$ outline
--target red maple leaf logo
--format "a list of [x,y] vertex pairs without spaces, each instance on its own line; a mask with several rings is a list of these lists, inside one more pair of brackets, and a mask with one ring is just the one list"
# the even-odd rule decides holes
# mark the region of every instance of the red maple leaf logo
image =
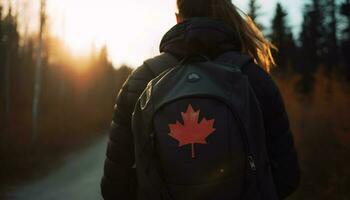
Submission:
[[170,136],[179,141],[179,147],[190,144],[192,145],[192,158],[195,158],[195,152],[194,145],[195,143],[202,144],[207,144],[206,138],[215,131],[214,124],[214,119],[210,120],[206,120],[204,117],[199,124],[198,121],[200,110],[195,111],[190,103],[189,105],[186,112],[181,112],[184,124],[182,124],[178,121],[176,121],[176,124],[169,124],[170,132]]

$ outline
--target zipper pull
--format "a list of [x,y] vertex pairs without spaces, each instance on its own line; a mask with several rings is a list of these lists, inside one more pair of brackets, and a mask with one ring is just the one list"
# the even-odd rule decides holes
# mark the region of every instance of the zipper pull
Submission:
[[252,171],[256,171],[256,166],[254,161],[253,156],[248,156],[248,160],[250,167]]

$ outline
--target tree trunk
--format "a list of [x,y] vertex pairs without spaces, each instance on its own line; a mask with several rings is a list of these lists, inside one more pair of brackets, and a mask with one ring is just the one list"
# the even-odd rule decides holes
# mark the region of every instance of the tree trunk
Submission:
[[330,38],[331,46],[330,44],[331,51],[331,56],[330,54],[331,60],[331,64],[329,64],[334,66],[329,66],[327,67],[331,67],[331,71],[334,67],[338,67],[338,57],[339,53],[337,35],[338,26],[337,15],[336,17],[337,12],[337,8],[336,1],[334,0],[330,0],[328,4],[329,4],[331,11],[330,9],[331,21],[330,25],[331,31]]
[[4,76],[5,86],[5,118],[7,123],[9,120],[10,111],[11,103],[11,63],[10,56],[11,58],[10,51],[12,50],[8,49],[6,50],[5,65],[5,72]]
[[45,8],[46,4],[45,0],[41,0],[40,9],[40,17],[39,38],[39,44],[38,48],[36,68],[35,73],[34,92],[33,96],[32,115],[32,139],[34,143],[38,138],[39,134],[39,124],[40,100],[42,88],[42,71],[43,65],[42,61],[43,43],[43,35],[45,24],[46,17]]

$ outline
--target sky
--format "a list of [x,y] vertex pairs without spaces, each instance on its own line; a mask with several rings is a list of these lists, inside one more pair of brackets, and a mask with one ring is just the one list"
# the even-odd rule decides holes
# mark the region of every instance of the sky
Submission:
[[[145,59],[155,56],[159,53],[159,44],[162,37],[176,22],[174,15],[176,8],[175,0],[47,0],[47,4],[49,17],[50,33],[61,38],[70,49],[77,55],[83,55],[91,52],[92,48],[98,48],[106,44],[109,51],[109,57],[115,65],[125,64],[135,67],[139,66]],[[21,13],[27,13],[21,17],[23,23],[26,20],[28,25],[21,28],[24,30],[36,30],[38,22],[37,14],[40,0],[13,0],[13,3]],[[293,27],[294,33],[298,33],[300,24],[302,20],[301,12],[304,0],[280,0],[289,13],[289,25]],[[275,5],[279,0],[257,0],[261,7],[261,15],[260,21],[268,28],[275,9]],[[245,12],[247,9],[247,0],[233,0],[233,2]],[[0,0],[6,3],[9,0]]]

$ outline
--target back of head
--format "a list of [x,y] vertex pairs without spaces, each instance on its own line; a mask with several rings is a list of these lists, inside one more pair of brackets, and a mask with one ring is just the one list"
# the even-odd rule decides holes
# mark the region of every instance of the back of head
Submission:
[[184,19],[195,17],[210,17],[212,14],[212,10],[211,6],[212,0],[177,0],[177,5],[179,13]]
[[234,31],[235,31],[241,44],[243,53],[247,53],[255,59],[256,63],[263,67],[267,71],[269,71],[271,66],[275,65],[271,52],[271,48],[275,48],[263,35],[261,31],[257,27],[250,17],[245,14],[240,10],[229,0],[177,0],[178,13],[183,19],[187,19],[195,17],[205,17],[213,19],[222,21],[230,27]]

